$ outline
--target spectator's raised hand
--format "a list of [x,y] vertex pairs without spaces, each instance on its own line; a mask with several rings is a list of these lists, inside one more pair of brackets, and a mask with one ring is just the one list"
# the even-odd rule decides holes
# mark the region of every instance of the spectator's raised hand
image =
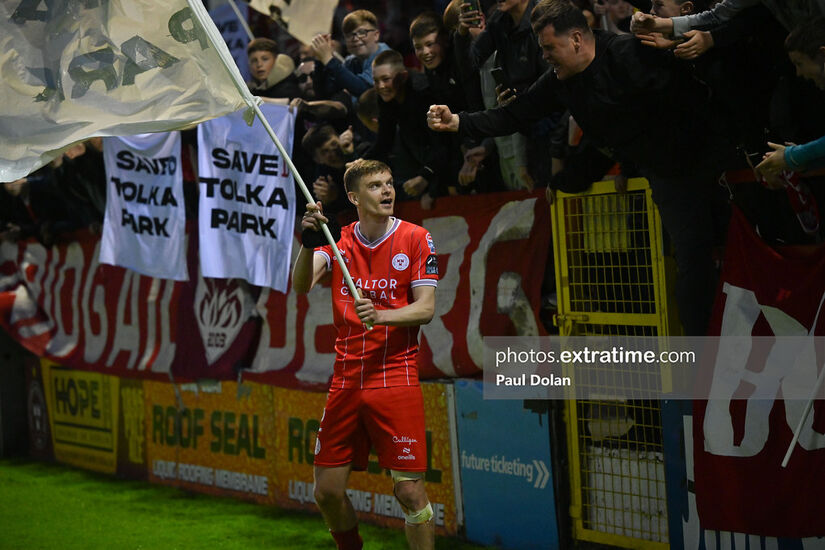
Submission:
[[785,161],[784,153],[786,148],[784,145],[768,142],[769,147],[774,150],[765,153],[763,159],[754,169],[757,175],[767,180],[769,176],[776,176],[783,170],[787,170],[787,165]]
[[326,65],[333,57],[334,48],[332,42],[331,34],[317,34],[312,40],[310,47],[314,57],[318,59],[322,64]]
[[503,106],[508,104],[512,102],[516,97],[515,92],[512,88],[506,88],[501,85],[497,85],[495,89],[497,96],[497,101],[498,105]]
[[649,14],[641,12],[637,12],[632,15],[630,29],[635,34],[648,34],[656,32],[671,36],[673,32],[673,24],[671,18],[662,18]]
[[458,174],[458,182],[461,186],[465,186],[469,185],[474,182],[477,176],[478,165],[468,162],[466,158]]
[[307,104],[302,98],[297,97],[292,99],[289,103],[289,110],[297,115],[299,113],[306,108]]
[[459,22],[459,33],[465,35],[475,29],[480,28],[483,23],[483,16],[479,11],[474,9],[470,10],[467,9],[474,5],[467,3],[462,3],[460,7]]
[[522,187],[527,191],[532,191],[535,187],[535,183],[526,166],[520,166],[518,172],[518,176],[521,182]]
[[352,126],[349,126],[346,130],[339,135],[339,142],[342,150],[344,154],[349,155],[354,152],[354,136]]
[[453,114],[446,105],[431,105],[427,113],[427,122],[430,129],[437,131],[448,131],[457,132],[459,128],[459,118],[457,114]]
[[338,188],[329,176],[320,176],[313,184],[313,191],[315,195],[322,203],[327,204],[333,203],[338,197]]
[[417,176],[404,182],[403,187],[404,191],[411,197],[416,197],[423,193],[426,189],[428,185],[428,181],[421,176]]
[[676,47],[674,54],[676,57],[684,59],[694,59],[701,55],[714,46],[714,41],[710,32],[704,31],[693,30],[683,33],[686,41]]
[[486,157],[487,153],[486,149],[482,146],[477,146],[467,150],[464,155],[464,162],[458,176],[458,183],[464,187],[474,182],[477,176],[477,172]]
[[659,49],[671,49],[677,46],[681,42],[679,41],[665,38],[663,34],[657,33],[641,34],[637,33],[636,37],[640,40],[642,44]]

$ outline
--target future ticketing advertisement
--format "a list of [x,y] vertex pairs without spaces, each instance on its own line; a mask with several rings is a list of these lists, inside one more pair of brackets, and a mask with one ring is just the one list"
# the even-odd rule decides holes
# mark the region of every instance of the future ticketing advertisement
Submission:
[[119,378],[94,372],[74,370],[43,360],[41,366],[42,377],[55,460],[76,466],[105,473],[116,473],[117,466],[119,399]]
[[[313,495],[313,465],[315,442],[327,394],[305,392],[275,387],[273,391],[276,425],[276,452],[274,460],[278,474],[277,481],[276,502],[278,506],[317,511]],[[448,404],[448,392],[452,392],[452,386],[438,383],[422,383],[427,431],[428,470],[425,474],[426,490],[435,513],[434,519],[437,532],[443,535],[456,535],[458,522],[455,499],[456,483],[452,470],[453,459],[449,425],[452,412]],[[403,513],[393,494],[393,485],[389,472],[379,467],[376,456],[373,452],[367,471],[354,473],[350,476],[347,493],[360,518],[385,526],[396,527],[403,525]]]
[[245,499],[264,504],[273,503],[275,442],[272,408],[272,387],[248,383],[220,382],[183,384],[179,388],[179,400],[172,383],[144,382],[147,461],[150,481],[206,493]]
[[[481,381],[459,380],[455,382],[457,422],[460,453],[460,462],[466,535],[469,540],[485,544],[493,544],[506,548],[533,549],[559,549],[559,542],[550,454],[550,437],[546,422],[542,423],[536,413],[524,409],[523,401],[511,400],[484,400]],[[496,503],[497,514],[490,514],[490,503]],[[513,429],[518,426],[518,437],[513,437]]]

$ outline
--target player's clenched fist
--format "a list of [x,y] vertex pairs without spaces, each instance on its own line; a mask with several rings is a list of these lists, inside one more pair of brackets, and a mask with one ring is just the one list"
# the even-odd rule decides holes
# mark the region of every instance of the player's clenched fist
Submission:
[[303,217],[301,222],[302,230],[311,229],[311,230],[320,231],[320,222],[328,223],[328,219],[322,214],[322,204],[319,200],[317,203],[308,203]]

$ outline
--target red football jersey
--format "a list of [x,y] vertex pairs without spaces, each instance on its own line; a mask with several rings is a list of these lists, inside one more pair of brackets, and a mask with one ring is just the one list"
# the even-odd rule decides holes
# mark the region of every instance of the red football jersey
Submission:
[[[334,323],[337,328],[336,359],[331,387],[344,389],[371,388],[418,384],[417,358],[419,326],[403,327],[379,325],[368,331],[355,313],[354,302],[343,279],[343,273],[335,260],[330,245],[314,250],[326,259],[328,269],[332,270],[332,294]],[[359,222],[344,227],[337,245],[354,282],[373,302],[376,309],[398,309],[413,302],[413,289],[420,285],[437,286],[438,274],[438,263],[431,235],[422,227],[391,217],[392,225],[385,235],[370,243],[361,233]]]

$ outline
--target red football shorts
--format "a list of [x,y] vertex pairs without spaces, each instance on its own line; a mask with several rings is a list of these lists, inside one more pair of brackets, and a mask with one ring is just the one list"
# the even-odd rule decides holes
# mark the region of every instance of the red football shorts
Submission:
[[422,472],[427,470],[425,424],[422,392],[420,386],[396,386],[387,388],[355,389],[330,389],[316,442],[314,465],[325,467],[336,467],[352,463],[354,470],[366,470],[371,447],[375,448],[382,468],[404,471]]

